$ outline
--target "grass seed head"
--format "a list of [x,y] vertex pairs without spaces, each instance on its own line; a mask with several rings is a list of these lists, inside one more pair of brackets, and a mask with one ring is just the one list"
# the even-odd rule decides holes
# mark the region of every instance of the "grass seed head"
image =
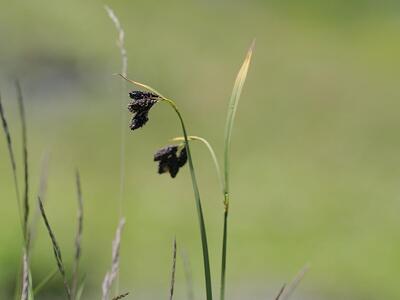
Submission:
[[187,156],[186,147],[185,147],[178,153],[179,145],[169,145],[162,148],[157,151],[154,156],[154,161],[159,161],[158,169],[158,173],[161,174],[169,172],[171,177],[175,178],[180,168],[184,166],[187,160]]

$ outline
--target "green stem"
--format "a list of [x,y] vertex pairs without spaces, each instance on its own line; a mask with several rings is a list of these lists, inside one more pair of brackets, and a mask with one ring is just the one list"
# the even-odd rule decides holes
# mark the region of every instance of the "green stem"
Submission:
[[207,300],[212,300],[211,272],[210,269],[209,255],[205,223],[202,208],[200,196],[194,168],[191,154],[190,150],[189,141],[185,125],[181,114],[176,105],[172,100],[162,97],[163,101],[166,101],[174,110],[178,116],[180,121],[185,141],[187,151],[189,167],[191,176],[196,205],[199,222],[201,238],[204,264],[206,290]]
[[[221,187],[221,189],[224,196],[225,193],[225,189],[223,177],[221,171],[218,160],[216,154],[211,145],[206,139],[198,136],[188,136],[188,140],[190,141],[192,140],[202,142],[207,148],[208,149],[213,161],[216,171]],[[186,140],[182,137],[178,137],[173,139],[173,141],[184,141]]]
[[225,203],[224,201],[225,207],[224,216],[223,237],[222,253],[221,272],[221,278],[220,295],[220,299],[223,300],[225,297],[225,291],[226,263],[227,243],[227,231],[228,225],[227,227],[228,217],[229,208],[228,203],[229,203],[228,194],[225,194]]

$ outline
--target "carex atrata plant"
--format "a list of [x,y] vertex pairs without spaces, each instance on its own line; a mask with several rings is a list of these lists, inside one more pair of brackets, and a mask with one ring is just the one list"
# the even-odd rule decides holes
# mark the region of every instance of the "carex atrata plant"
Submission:
[[129,79],[121,73],[120,76],[132,83],[147,90],[147,91],[136,90],[129,93],[130,98],[132,99],[127,108],[133,115],[130,125],[131,130],[135,130],[145,125],[149,119],[148,117],[150,109],[158,102],[164,102],[168,104],[173,108],[177,115],[181,125],[184,137],[173,139],[180,144],[166,146],[157,151],[154,157],[154,161],[158,162],[158,173],[169,173],[172,178],[176,176],[180,168],[188,161],[192,182],[199,222],[202,245],[205,276],[206,294],[208,300],[212,300],[212,293],[210,265],[206,230],[200,195],[196,178],[195,170],[190,150],[190,146],[189,142],[193,140],[199,140],[206,144],[211,153],[221,183],[222,189],[224,209],[224,220],[222,254],[221,279],[221,285],[220,298],[224,300],[225,290],[225,277],[226,263],[227,241],[227,225],[229,205],[229,154],[230,142],[234,119],[237,108],[238,102],[251,60],[252,53],[254,46],[254,41],[249,50],[237,77],[229,105],[225,134],[225,166],[224,178],[222,176],[217,158],[213,149],[209,143],[204,139],[199,137],[188,136],[185,124],[181,113],[174,101],[166,97],[150,86]]
[[[138,99],[132,98],[132,101],[129,106],[129,110],[135,109],[133,112],[134,114],[132,122],[139,122],[139,127],[135,126],[130,126],[132,130],[134,130],[144,125],[147,121],[149,111],[154,104],[158,102],[163,102],[168,104],[176,113],[182,129],[184,140],[184,146],[186,150],[187,158],[191,176],[196,207],[199,223],[202,246],[203,257],[205,276],[205,280],[207,300],[212,300],[211,272],[210,267],[208,246],[206,229],[205,224],[200,194],[197,182],[195,170],[191,154],[188,136],[185,123],[182,115],[176,104],[173,100],[166,97],[150,86],[129,79],[122,74],[119,74],[121,77],[130,82],[151,92],[151,94],[145,97],[137,97]],[[175,172],[171,173],[170,167],[172,166],[171,160],[169,160],[167,166],[162,170],[169,171],[172,176]],[[146,92],[136,91],[129,94],[132,95],[139,95],[141,96]],[[167,163],[167,160],[163,159],[163,164]],[[139,107],[143,107],[143,111],[139,109]],[[139,104],[141,100],[145,102],[140,104]]]

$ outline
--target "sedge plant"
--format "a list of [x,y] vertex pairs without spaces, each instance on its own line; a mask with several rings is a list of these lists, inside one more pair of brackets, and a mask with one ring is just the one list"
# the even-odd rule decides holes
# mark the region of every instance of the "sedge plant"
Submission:
[[134,114],[130,124],[131,130],[135,130],[145,125],[149,119],[148,114],[153,105],[159,102],[164,102],[171,106],[176,113],[182,129],[183,137],[174,138],[173,141],[182,143],[176,145],[169,145],[159,150],[154,156],[154,160],[159,162],[159,174],[168,172],[174,178],[177,174],[180,168],[188,161],[191,177],[199,225],[203,256],[205,283],[207,300],[212,300],[212,282],[211,277],[207,235],[201,200],[192,157],[190,150],[190,141],[199,141],[205,144],[210,152],[217,171],[223,197],[224,213],[222,247],[221,280],[220,299],[223,300],[225,295],[227,240],[230,191],[229,186],[230,154],[230,148],[233,125],[241,92],[248,72],[254,47],[254,41],[247,53],[243,64],[237,76],[229,105],[228,113],[225,132],[225,144],[224,175],[222,175],[216,154],[209,142],[205,139],[201,137],[188,135],[185,123],[182,114],[173,100],[164,96],[155,89],[148,85],[129,79],[123,74],[119,74],[124,80],[151,92],[135,91],[130,92],[130,96],[133,100],[128,106],[129,111]]

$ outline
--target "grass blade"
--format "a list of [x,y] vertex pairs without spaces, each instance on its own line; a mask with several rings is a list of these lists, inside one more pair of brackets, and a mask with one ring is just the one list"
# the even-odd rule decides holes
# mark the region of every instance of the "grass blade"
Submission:
[[84,278],[79,287],[77,291],[76,297],[75,300],[80,300],[82,297],[83,291],[85,286],[86,278]]
[[28,255],[25,249],[23,257],[23,266],[22,283],[22,287],[21,300],[28,300],[30,296],[30,280],[29,268]]
[[244,83],[246,79],[252,56],[255,44],[254,40],[248,51],[244,61],[237,75],[231,97],[229,103],[228,111],[225,128],[224,159],[224,207],[225,205],[222,245],[221,277],[220,290],[220,299],[224,300],[225,296],[226,272],[226,261],[227,245],[228,223],[230,188],[229,182],[230,166],[230,153],[231,139],[234,122],[239,101],[242,91]]
[[49,223],[41,200],[39,196],[38,198],[40,211],[43,218],[44,222],[52,243],[54,255],[56,260],[58,269],[63,279],[64,286],[68,299],[71,299],[71,292],[66,275],[64,266],[61,253],[61,250],[55,236],[51,227]]
[[172,300],[173,298],[174,290],[175,280],[176,264],[176,260],[177,248],[176,239],[174,239],[173,248],[173,261],[171,273],[170,293],[170,298],[168,299]]
[[79,263],[81,255],[81,244],[83,228],[83,203],[80,178],[79,171],[76,171],[76,178],[77,196],[78,204],[77,231],[75,239],[75,250],[73,270],[72,277],[72,285],[71,292],[73,299],[76,299],[77,287],[78,282],[79,278]]
[[102,300],[108,300],[111,292],[111,289],[113,282],[117,276],[119,269],[119,264],[121,236],[122,231],[125,224],[125,220],[123,217],[120,221],[116,231],[115,237],[112,244],[112,262],[111,269],[107,272],[103,281],[102,288]]
[[252,56],[255,44],[254,40],[248,51],[244,61],[237,75],[231,97],[229,103],[228,112],[226,121],[225,132],[225,151],[224,162],[225,168],[224,172],[225,176],[225,185],[226,193],[229,193],[229,174],[230,148],[232,132],[233,127],[237,109],[239,101],[242,91],[244,83],[246,79]]
[[23,230],[23,225],[21,209],[21,204],[19,188],[16,165],[15,157],[12,144],[12,140],[8,124],[5,116],[5,112],[2,103],[1,94],[0,96],[0,117],[2,121],[2,126],[6,139],[6,141],[8,149],[9,157],[12,169],[15,190],[17,201],[18,211],[20,222]]
[[287,284],[283,284],[276,297],[275,296],[275,300],[279,300],[283,293],[285,289],[286,285]]
[[43,287],[53,279],[58,272],[58,268],[55,269],[41,280],[36,286],[33,290],[33,294],[36,295],[40,292]]
[[119,300],[123,298],[124,298],[129,295],[129,292],[122,294],[117,296],[111,299],[114,300]]
[[281,296],[278,298],[276,299],[281,300],[288,300],[295,290],[306,274],[310,268],[309,265],[306,265],[299,271],[293,279],[288,285],[284,287],[283,291],[281,292]]
[[28,157],[27,134],[26,118],[24,104],[24,100],[21,87],[19,81],[16,79],[15,84],[17,95],[19,110],[20,117],[22,129],[22,140],[23,154],[24,176],[24,185],[23,208],[23,228],[24,236],[26,244],[28,244],[28,229],[29,207],[29,180]]

